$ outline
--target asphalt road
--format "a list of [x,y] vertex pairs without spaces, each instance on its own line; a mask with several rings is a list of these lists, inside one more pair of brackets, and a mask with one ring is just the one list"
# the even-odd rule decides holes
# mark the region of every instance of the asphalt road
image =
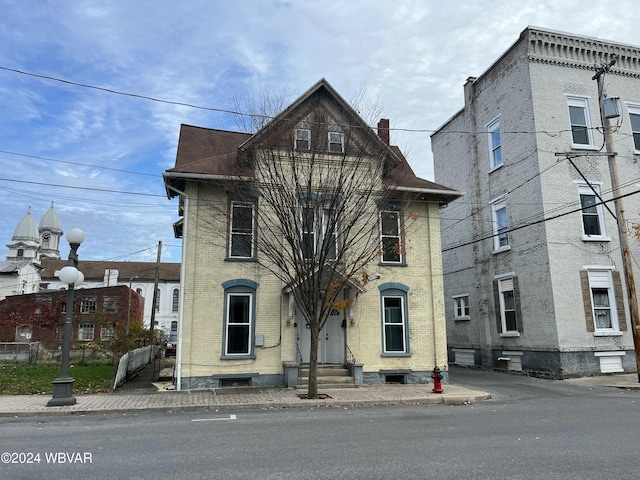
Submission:
[[0,479],[175,479],[581,479],[640,479],[640,459],[637,452],[640,435],[640,392],[537,379],[506,374],[455,369],[450,374],[453,383],[492,392],[493,400],[466,406],[425,405],[391,407],[335,408],[222,412],[190,412],[0,419]]

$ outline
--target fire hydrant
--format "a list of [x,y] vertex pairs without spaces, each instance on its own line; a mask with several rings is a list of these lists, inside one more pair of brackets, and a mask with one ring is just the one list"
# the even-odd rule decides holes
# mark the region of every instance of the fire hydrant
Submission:
[[441,380],[444,379],[440,369],[437,365],[434,367],[433,374],[433,379],[434,387],[432,391],[435,393],[443,393],[442,385],[441,384]]

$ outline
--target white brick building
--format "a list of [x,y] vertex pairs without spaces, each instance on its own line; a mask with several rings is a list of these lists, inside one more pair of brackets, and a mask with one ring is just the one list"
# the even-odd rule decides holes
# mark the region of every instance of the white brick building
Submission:
[[[598,67],[616,57],[616,63],[605,76],[606,96],[620,97],[621,115],[611,120],[620,181],[627,222],[640,224],[640,48],[531,27],[525,29],[512,47],[478,78],[469,78],[464,86],[465,106],[432,135],[436,182],[453,186],[466,194],[441,212],[441,222],[449,362],[461,364],[490,366],[527,371],[558,378],[622,371],[635,371],[635,354],[630,315],[608,163],[602,133],[597,83],[593,78]],[[630,239],[636,279],[640,277],[640,241]]]

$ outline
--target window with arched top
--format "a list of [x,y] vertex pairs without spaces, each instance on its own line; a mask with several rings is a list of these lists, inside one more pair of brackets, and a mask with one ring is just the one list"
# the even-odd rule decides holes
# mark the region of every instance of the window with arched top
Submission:
[[172,313],[177,313],[179,310],[179,289],[175,288],[172,293]]
[[243,279],[237,279],[222,283],[224,294],[224,322],[222,359],[255,358],[254,348],[255,320],[255,309],[256,291],[259,284],[251,280]]
[[383,284],[378,287],[381,295],[382,339],[382,356],[410,356],[407,296],[409,287],[400,283],[391,282]]

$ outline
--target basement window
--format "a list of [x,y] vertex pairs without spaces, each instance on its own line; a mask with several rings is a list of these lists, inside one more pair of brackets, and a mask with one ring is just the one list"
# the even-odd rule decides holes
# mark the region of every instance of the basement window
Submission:
[[220,387],[236,387],[251,386],[251,377],[242,377],[240,378],[228,378],[220,379]]
[[406,384],[406,376],[402,374],[388,374],[386,375],[385,376],[385,383],[388,384]]

